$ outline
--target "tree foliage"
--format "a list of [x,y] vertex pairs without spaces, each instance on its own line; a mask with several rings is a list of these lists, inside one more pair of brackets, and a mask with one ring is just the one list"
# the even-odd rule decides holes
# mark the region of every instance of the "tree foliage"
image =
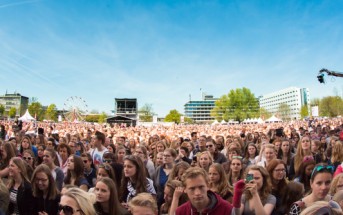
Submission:
[[166,116],[164,121],[167,122],[171,122],[180,123],[181,118],[182,114],[180,113],[175,109],[171,110],[170,111]]
[[46,119],[50,120],[57,121],[57,109],[55,104],[50,104],[47,109],[45,113],[45,115]]
[[153,117],[154,113],[153,111],[152,104],[146,104],[140,108],[138,112],[139,116],[139,119],[144,122],[151,122],[153,121]]
[[104,112],[102,112],[99,116],[98,121],[99,123],[103,123],[106,122],[107,116],[108,115]]
[[219,121],[223,120],[227,121],[231,119],[239,121],[242,121],[247,118],[254,118],[259,117],[259,106],[258,101],[250,90],[250,89],[243,87],[242,89],[238,88],[236,90],[232,90],[226,95],[221,96],[215,103],[215,107],[211,110],[211,116],[215,117]]
[[5,111],[5,107],[1,104],[0,105],[0,114],[2,117]]
[[85,119],[86,122],[99,122],[100,115],[98,114],[90,114],[86,116]]
[[15,107],[11,107],[8,113],[8,115],[10,118],[14,118],[16,115],[17,109]]
[[320,116],[334,117],[343,114],[343,99],[338,96],[329,96],[321,99],[319,105],[319,110]]
[[40,102],[36,101],[37,102],[32,102],[28,107],[28,109],[30,113],[33,117],[36,115],[36,120],[40,120],[39,121],[43,120],[44,116],[44,112],[43,107]]
[[264,108],[260,108],[260,116],[262,120],[266,120],[270,118],[272,115],[272,113],[271,113],[267,110]]
[[301,108],[300,113],[302,119],[309,116],[309,110],[307,105],[303,105]]
[[283,121],[287,121],[291,119],[290,113],[291,115],[291,110],[289,105],[285,103],[281,103],[278,108],[278,111],[277,111],[279,115],[279,116]]

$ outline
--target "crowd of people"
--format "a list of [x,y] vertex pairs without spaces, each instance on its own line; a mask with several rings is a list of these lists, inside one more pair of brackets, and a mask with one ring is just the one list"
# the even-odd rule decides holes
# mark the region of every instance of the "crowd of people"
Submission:
[[156,125],[148,127],[140,126],[131,127],[117,124],[66,123],[0,121],[0,214],[19,215],[46,215],[65,214],[100,215],[129,214],[136,215],[213,214],[258,215],[343,214],[343,119],[339,118],[328,119],[300,120],[281,123],[236,125]]

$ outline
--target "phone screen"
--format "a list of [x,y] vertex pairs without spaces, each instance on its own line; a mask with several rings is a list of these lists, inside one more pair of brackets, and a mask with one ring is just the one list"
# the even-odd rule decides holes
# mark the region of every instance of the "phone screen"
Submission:
[[246,182],[249,182],[253,180],[254,176],[253,174],[247,174],[246,177]]

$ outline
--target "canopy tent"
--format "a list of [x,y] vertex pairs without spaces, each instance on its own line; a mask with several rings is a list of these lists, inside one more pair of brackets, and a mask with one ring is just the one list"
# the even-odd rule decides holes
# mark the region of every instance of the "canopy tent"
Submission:
[[268,123],[278,122],[282,122],[282,120],[278,118],[273,115],[273,116],[266,120],[265,122]]
[[221,122],[221,124],[226,124],[226,121],[223,119]]
[[216,120],[212,123],[212,125],[216,125],[220,123]]
[[31,116],[28,110],[28,108],[25,113],[25,114],[21,117],[17,119],[23,122],[27,122],[34,121],[37,120]]

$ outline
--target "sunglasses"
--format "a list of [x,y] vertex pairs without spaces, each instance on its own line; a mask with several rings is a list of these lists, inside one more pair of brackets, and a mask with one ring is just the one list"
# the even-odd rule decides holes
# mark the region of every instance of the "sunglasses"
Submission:
[[32,160],[32,157],[21,157],[25,160],[30,160],[28,161]]
[[311,179],[313,179],[313,177],[316,173],[320,172],[324,172],[324,171],[332,173],[334,172],[334,167],[329,165],[318,165],[320,166],[316,166],[313,170],[311,174]]
[[214,146],[212,145],[206,145],[206,148],[212,148]]
[[66,215],[71,215],[75,213],[73,212],[83,211],[79,209],[80,210],[77,210],[73,211],[75,210],[71,207],[66,205],[63,205],[59,204],[58,209],[59,212],[64,211],[62,212]]
[[111,163],[113,161],[110,159],[103,159],[103,163]]

